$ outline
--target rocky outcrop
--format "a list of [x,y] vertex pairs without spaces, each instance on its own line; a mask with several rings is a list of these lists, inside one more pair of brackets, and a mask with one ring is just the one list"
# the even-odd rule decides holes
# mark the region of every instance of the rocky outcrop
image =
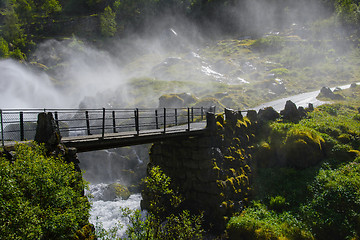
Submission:
[[333,100],[341,100],[345,98],[342,95],[335,93],[328,87],[322,87],[318,96],[316,97],[319,98],[327,98]]

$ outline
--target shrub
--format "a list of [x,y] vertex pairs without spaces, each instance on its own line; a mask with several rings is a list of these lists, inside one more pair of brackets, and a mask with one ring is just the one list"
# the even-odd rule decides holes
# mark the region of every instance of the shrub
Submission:
[[285,68],[275,68],[277,69],[273,69],[269,72],[275,74],[275,76],[279,76],[278,77],[287,75],[289,74],[289,70]]
[[202,214],[196,215],[191,215],[189,211],[179,209],[179,205],[184,199],[172,188],[170,177],[163,173],[160,167],[156,166],[151,168],[148,175],[144,180],[145,194],[146,198],[150,199],[147,213],[145,219],[141,214],[140,210],[131,211],[131,210],[125,208],[121,209],[123,216],[128,217],[129,223],[126,233],[128,239],[166,239],[170,240],[175,239],[202,239],[203,232],[202,225]]
[[269,202],[269,209],[279,212],[284,211],[286,208],[288,204],[287,205],[285,198],[283,196],[279,196],[279,195],[275,197],[271,197],[270,201]]
[[36,145],[32,147],[18,144],[16,147],[14,160],[11,162],[4,158],[0,159],[0,239],[72,239],[76,231],[86,225],[88,221],[90,205],[87,199],[82,193],[85,185],[80,173],[75,171],[73,164],[65,163],[61,158],[46,157],[44,148]]
[[317,238],[322,239],[349,239],[356,236],[359,236],[360,232],[360,164],[356,162],[352,162],[334,170],[327,168],[321,170],[315,180],[310,189],[312,193],[312,200],[306,205],[303,208],[304,217],[313,230],[313,231]]
[[9,49],[8,44],[4,38],[0,37],[0,58],[4,58],[8,57],[9,53]]
[[256,50],[264,52],[275,52],[281,50],[284,46],[284,40],[282,37],[274,36],[268,36],[268,37],[257,39],[252,45],[252,47]]
[[302,222],[288,212],[277,214],[272,211],[268,211],[264,205],[256,203],[253,206],[248,208],[238,216],[232,217],[227,225],[227,231],[230,239],[243,239],[247,240],[256,239],[313,239],[312,235],[306,228]]

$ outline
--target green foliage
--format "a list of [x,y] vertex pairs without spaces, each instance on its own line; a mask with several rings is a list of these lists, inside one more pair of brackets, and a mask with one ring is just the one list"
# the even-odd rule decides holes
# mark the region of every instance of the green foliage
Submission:
[[258,39],[252,44],[252,48],[253,48],[258,51],[265,52],[276,52],[280,50],[284,47],[284,40],[282,37],[274,36],[269,36],[267,37]]
[[140,210],[136,210],[132,211],[125,208],[121,209],[123,216],[127,217],[129,221],[128,227],[126,231],[127,239],[135,239],[139,240],[148,239],[169,239],[202,239],[203,231],[202,226],[202,214],[198,215],[191,215],[189,211],[179,209],[179,205],[183,199],[171,186],[171,179],[163,173],[159,167],[156,166],[151,168],[148,175],[144,180],[145,192],[150,200],[150,204],[147,215],[142,217]]
[[351,162],[337,169],[324,168],[319,173],[310,189],[312,193],[312,198],[308,204],[303,207],[304,215],[307,221],[317,238],[322,239],[349,239],[360,235],[360,166],[358,162]]
[[335,3],[336,12],[340,20],[343,24],[355,26],[359,23],[360,19],[359,3],[358,1],[348,0],[337,0]]
[[117,30],[117,25],[115,20],[116,16],[116,13],[113,12],[110,6],[107,6],[104,11],[103,14],[100,15],[100,19],[101,31],[102,35],[106,37],[113,37],[115,34]]
[[320,133],[308,127],[306,127],[300,124],[284,123],[275,123],[270,124],[271,131],[267,140],[268,141],[262,143],[258,157],[259,163],[263,166],[283,166],[298,168],[304,168],[315,165],[322,159],[324,154],[323,149],[325,142]]
[[275,76],[282,77],[280,76],[285,76],[289,74],[289,70],[285,68],[275,68],[277,69],[273,69],[269,72],[275,74]]
[[9,56],[9,49],[8,44],[4,38],[0,37],[0,58],[5,58]]
[[159,166],[155,166],[150,169],[147,177],[144,179],[145,191],[151,201],[150,200],[150,205],[148,211],[158,216],[161,216],[179,206],[183,199],[171,186],[171,179],[165,174],[162,171]]
[[269,204],[269,209],[279,212],[284,211],[287,206],[286,199],[282,196],[277,195],[276,197],[271,197]]
[[1,186],[0,193],[0,239],[72,239],[76,231],[86,225],[88,220],[90,205],[86,197],[82,195],[85,184],[82,179],[81,174],[75,171],[73,164],[64,163],[62,159],[45,156],[45,151],[43,147],[22,145],[16,145],[15,155],[15,159],[11,162],[3,158],[0,161],[0,182]]
[[191,215],[189,211],[185,210],[177,214],[170,214],[165,218],[163,223],[159,222],[159,220],[156,215],[150,213],[143,217],[140,210],[134,210],[132,211],[126,208],[121,209],[123,216],[128,217],[129,223],[126,232],[126,239],[142,240],[146,239],[153,240],[168,240],[177,239],[181,240],[192,239],[203,239],[202,219],[202,215]]
[[245,239],[247,240],[256,239],[314,239],[310,231],[306,229],[305,225],[294,216],[287,212],[280,214],[267,210],[265,206],[259,203],[254,203],[254,205],[244,210],[240,216],[232,217],[227,225],[227,231],[230,239]]

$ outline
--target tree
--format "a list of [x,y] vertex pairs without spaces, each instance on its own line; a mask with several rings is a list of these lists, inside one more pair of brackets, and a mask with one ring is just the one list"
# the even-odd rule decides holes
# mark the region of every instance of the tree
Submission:
[[113,12],[110,6],[107,6],[104,11],[100,16],[101,34],[105,37],[113,37],[115,34],[117,30],[117,24],[115,20],[116,16],[116,13]]
[[9,56],[9,49],[8,44],[5,40],[4,38],[0,37],[0,58],[5,58]]
[[9,8],[5,9],[4,13],[3,14],[5,15],[4,20],[4,24],[2,30],[2,35],[6,41],[10,43],[22,37],[23,35],[23,29],[21,29],[21,26],[17,13],[16,13],[13,5],[10,5]]

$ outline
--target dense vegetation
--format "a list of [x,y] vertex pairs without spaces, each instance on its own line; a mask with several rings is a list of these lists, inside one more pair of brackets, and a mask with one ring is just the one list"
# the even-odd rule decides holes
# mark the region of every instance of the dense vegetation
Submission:
[[[352,0],[338,0],[314,1],[306,0],[291,2],[279,0],[266,1],[260,0],[254,2],[243,0],[219,0],[215,1],[185,0],[173,0],[169,1],[155,0],[83,0],[79,1],[71,0],[43,0],[39,1],[29,0],[1,0],[0,5],[1,12],[0,21],[0,57],[11,57],[25,59],[36,44],[49,37],[64,37],[79,33],[78,29],[70,25],[78,25],[84,18],[91,19],[95,18],[100,20],[94,25],[100,25],[100,31],[91,33],[87,37],[91,38],[121,36],[125,33],[146,31],[148,22],[169,15],[176,15],[187,19],[200,26],[206,27],[206,31],[211,33],[216,29],[222,29],[222,33],[237,34],[256,33],[258,29],[281,29],[294,22],[308,22],[322,19],[333,16],[337,19],[334,23],[329,20],[325,23],[320,22],[315,26],[320,31],[324,31],[331,35],[338,34],[339,25],[343,25],[349,34],[357,35],[360,18],[358,1]],[[255,21],[250,20],[256,13],[251,10],[255,7],[267,14],[261,20]],[[170,21],[158,25],[172,25]],[[266,11],[270,6],[273,12]]]
[[65,163],[63,159],[46,156],[44,147],[35,145],[29,146],[20,144],[16,146],[15,155],[12,162],[1,156],[0,163],[0,181],[1,185],[0,196],[0,239],[78,239],[84,236],[84,232],[91,233],[91,228],[88,223],[90,204],[87,198],[82,194],[85,188],[85,184],[80,173],[75,170],[73,164]]
[[234,239],[241,237],[245,239],[357,239],[360,233],[359,218],[360,171],[359,167],[360,155],[359,149],[360,139],[359,103],[360,87],[357,87],[341,92],[348,100],[334,104],[321,106],[310,113],[306,118],[297,123],[279,121],[266,124],[262,130],[266,132],[260,141],[256,159],[257,171],[254,186],[254,201],[238,216],[231,219],[228,225],[229,236]]

